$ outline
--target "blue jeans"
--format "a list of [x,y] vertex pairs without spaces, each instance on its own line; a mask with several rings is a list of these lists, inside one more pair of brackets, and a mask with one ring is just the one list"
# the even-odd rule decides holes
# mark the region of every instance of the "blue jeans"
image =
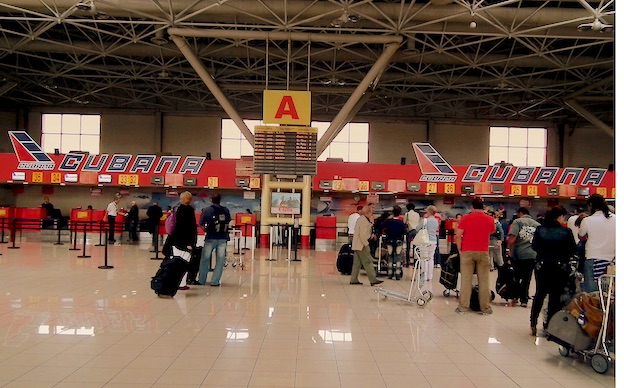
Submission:
[[209,239],[204,241],[204,246],[200,263],[199,278],[199,284],[206,284],[207,276],[211,263],[213,251],[216,251],[216,261],[211,281],[211,285],[219,285],[223,270],[226,256],[226,249],[227,239]]
[[582,287],[584,292],[591,292],[598,291],[598,287],[597,283],[594,279],[594,259],[586,259],[583,270],[584,280]]

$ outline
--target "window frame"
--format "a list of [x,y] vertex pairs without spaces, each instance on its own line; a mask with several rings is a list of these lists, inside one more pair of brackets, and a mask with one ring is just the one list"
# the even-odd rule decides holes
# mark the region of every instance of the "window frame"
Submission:
[[[548,136],[548,130],[544,127],[538,127],[502,126],[489,126],[489,141],[488,156],[489,164],[493,165],[502,161],[518,166],[537,167],[542,167],[547,166]],[[538,130],[542,131],[536,135],[543,134],[543,146],[531,145],[532,141],[531,136],[535,136]],[[537,150],[541,151],[542,159],[542,163],[535,163],[529,161],[535,158],[530,151],[535,151]],[[505,129],[507,138],[501,141],[505,136],[500,132],[500,138],[493,138],[493,132]],[[519,159],[525,162],[518,162],[518,159],[512,157],[512,152],[521,155]],[[524,139],[517,134],[524,131]],[[501,158],[502,151],[506,157]],[[500,156],[493,157],[493,154]]]
[[[41,116],[41,146],[45,153],[54,153],[56,149],[65,154],[71,151],[87,152],[90,154],[99,154],[101,146],[101,127],[102,123],[100,114],[60,113],[43,113]],[[58,127],[51,128],[47,128],[46,123],[48,119],[59,119]],[[89,121],[97,116],[97,130],[94,130],[94,126]],[[71,123],[77,119],[77,128],[75,123]],[[57,138],[53,142],[52,138]],[[77,147],[75,141],[77,138]],[[93,138],[97,138],[95,142]]]

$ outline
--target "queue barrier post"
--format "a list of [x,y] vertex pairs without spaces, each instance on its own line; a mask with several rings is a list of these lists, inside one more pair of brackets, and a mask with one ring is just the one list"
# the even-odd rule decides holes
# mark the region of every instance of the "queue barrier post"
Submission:
[[2,217],[1,220],[1,235],[0,244],[5,244],[9,242],[7,241],[5,241],[5,217]]
[[12,222],[10,234],[12,242],[12,245],[7,249],[20,249],[20,247],[18,247],[15,245],[16,241],[16,218],[12,218]]
[[115,267],[113,266],[108,265],[108,244],[104,244],[104,265],[100,266],[97,267],[100,269],[111,269]]
[[76,221],[72,221],[71,223],[70,234],[71,237],[72,233],[72,229],[73,231],[73,247],[69,248],[70,251],[77,251],[81,249],[77,248],[77,223]]
[[87,224],[86,221],[83,225],[83,250],[82,255],[76,256],[79,258],[88,258],[92,257],[90,255],[86,255],[86,249],[87,231]]

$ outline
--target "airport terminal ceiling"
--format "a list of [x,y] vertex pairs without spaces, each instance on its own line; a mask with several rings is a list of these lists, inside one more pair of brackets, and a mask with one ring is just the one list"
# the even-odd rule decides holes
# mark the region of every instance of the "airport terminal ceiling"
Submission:
[[615,1],[566,0],[562,1],[480,0],[382,1],[224,0],[0,0],[0,103],[4,110],[33,107],[146,109],[151,110],[224,113],[222,108],[169,36],[170,28],[193,28],[215,31],[222,37],[189,37],[185,38],[231,103],[243,116],[260,115],[263,89],[312,90],[312,115],[335,116],[384,50],[384,43],[342,42],[334,38],[321,42],[301,40],[232,37],[222,31],[286,32],[362,36],[398,36],[402,44],[369,88],[356,108],[363,117],[440,119],[535,120],[591,126],[614,131],[614,37]]

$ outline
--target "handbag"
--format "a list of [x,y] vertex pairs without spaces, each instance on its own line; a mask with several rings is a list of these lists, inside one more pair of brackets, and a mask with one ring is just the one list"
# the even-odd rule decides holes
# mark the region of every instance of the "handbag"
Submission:
[[413,245],[427,245],[430,243],[428,229],[427,231],[426,224],[427,220],[423,218],[423,228],[418,231],[415,236],[412,242]]

